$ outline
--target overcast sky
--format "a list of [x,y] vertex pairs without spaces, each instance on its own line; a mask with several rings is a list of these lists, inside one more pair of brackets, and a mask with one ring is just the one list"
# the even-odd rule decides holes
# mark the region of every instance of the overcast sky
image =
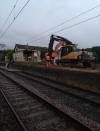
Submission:
[[[45,35],[52,34],[59,35],[65,37],[74,43],[78,44],[80,48],[83,48],[95,46],[100,46],[100,16],[96,19],[87,22],[74,27],[70,29],[65,30],[58,33],[54,33],[54,32],[84,20],[91,17],[98,15],[100,15],[100,7],[78,18],[66,23],[63,25],[55,29],[48,32],[44,33],[43,32],[50,28],[54,27],[54,26],[58,25],[64,21],[73,17],[97,5],[100,5],[100,0],[30,0],[29,4],[25,7],[23,11],[15,21],[13,24],[2,38],[0,38],[0,43],[6,43],[8,48],[13,48],[15,44],[16,43],[23,44],[27,44],[37,46],[48,46],[49,40],[49,36]],[[0,0],[0,36],[2,33],[11,22],[16,15],[23,6],[27,0],[19,0],[16,7],[7,23],[5,27],[4,27],[2,31],[1,28],[14,5],[16,1],[17,0]],[[41,38],[39,37],[43,37],[38,41],[34,41],[35,40]],[[35,42],[30,43],[32,40]]]

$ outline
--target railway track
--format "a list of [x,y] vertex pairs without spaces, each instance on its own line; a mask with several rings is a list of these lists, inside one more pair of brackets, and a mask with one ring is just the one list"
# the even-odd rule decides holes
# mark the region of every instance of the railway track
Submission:
[[50,87],[55,89],[56,90],[57,90],[65,94],[68,94],[72,96],[72,95],[80,99],[83,99],[88,102],[92,102],[91,103],[99,106],[100,104],[100,96],[99,94],[94,92],[88,91],[81,89],[70,86],[66,86],[59,84],[58,84],[54,82],[49,80],[42,77],[38,77],[26,72],[16,72],[16,74],[21,76],[25,78],[33,81],[38,82],[42,84]]
[[[99,102],[95,101],[92,101],[86,98],[84,102],[83,98],[79,99],[81,97],[76,95],[78,94],[76,94],[72,96],[72,91],[71,93],[67,93],[68,89],[67,91],[62,90],[62,92],[60,88],[59,89],[55,88],[50,88],[55,86],[54,85],[54,83],[51,87],[50,82],[49,84],[48,82],[49,86],[47,86],[47,83],[43,83],[43,79],[42,82],[39,77],[38,80],[31,77],[30,79],[28,75],[21,73],[14,74],[10,72],[7,72],[7,74],[12,75],[13,79],[16,76],[17,79],[21,79],[27,84],[28,82],[28,85],[33,87],[38,90],[44,94],[52,100],[58,102],[57,106],[55,107],[59,107],[59,103],[63,104],[62,105],[62,107],[60,107],[61,111],[66,114],[67,114],[73,118],[75,118],[75,120],[79,120],[77,121],[84,125],[86,125],[84,126],[89,128],[87,129],[93,130],[97,130],[99,131],[100,127],[99,121],[100,122],[99,116],[100,112],[99,111],[100,107]],[[67,107],[67,113],[66,112],[66,110],[65,110],[61,108],[65,108],[65,106]],[[71,110],[72,111],[70,114],[70,111],[68,113],[68,109]],[[92,117],[92,116],[95,112],[95,116]],[[70,109],[74,109],[74,111],[72,110]],[[23,85],[22,83],[21,85]],[[76,105],[77,104],[79,105]]]
[[8,105],[4,98],[3,94],[1,92],[1,87],[0,89],[0,131],[21,131],[21,129],[13,114]]
[[8,102],[11,109],[16,118],[20,125],[22,129],[22,130],[27,131],[52,131],[50,130],[55,131],[82,131],[91,130],[80,123],[74,120],[56,108],[54,108],[49,102],[49,104],[45,101],[39,97],[28,91],[24,88],[23,88],[16,83],[11,80],[12,79],[7,78],[1,74],[0,75],[0,86],[1,92],[6,100]]

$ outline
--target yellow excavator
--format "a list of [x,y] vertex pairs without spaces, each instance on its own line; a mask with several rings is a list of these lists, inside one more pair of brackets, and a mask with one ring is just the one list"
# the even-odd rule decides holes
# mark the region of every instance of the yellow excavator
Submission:
[[[51,35],[49,44],[48,51],[46,54],[47,57],[47,54],[50,58],[50,61],[53,65],[54,63],[59,64],[64,64],[69,63],[74,64],[78,64],[80,63],[84,65],[82,66],[89,66],[91,65],[91,61],[87,51],[77,49],[77,45],[72,43],[72,42],[65,38],[60,36],[52,35]],[[53,48],[55,41],[58,42],[58,43],[55,48],[54,50]]]

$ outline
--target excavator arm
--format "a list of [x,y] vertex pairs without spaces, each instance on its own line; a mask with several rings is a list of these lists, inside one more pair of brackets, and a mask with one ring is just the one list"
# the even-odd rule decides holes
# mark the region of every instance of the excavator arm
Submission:
[[[52,35],[51,35],[48,49],[48,53],[46,55],[47,64],[49,67],[49,63],[50,65],[53,61],[54,58],[54,62],[55,60],[57,64],[62,63],[71,63],[71,64],[73,63],[78,64],[76,63],[81,63],[85,66],[90,65],[91,60],[89,59],[88,55],[84,50],[80,51],[76,50],[78,51],[75,50],[76,44],[73,44],[72,42],[65,38],[60,36]],[[53,46],[55,41],[60,42],[56,45],[55,50],[53,50]],[[58,51],[59,47],[61,47],[62,45],[62,47],[61,51]],[[56,57],[59,56],[60,56],[60,59]]]
[[64,45],[68,45],[66,44],[72,45],[72,42],[63,37],[54,35],[51,35],[50,40],[49,46],[48,49],[48,54],[50,57],[51,59],[53,50],[54,41],[56,41],[62,43]]

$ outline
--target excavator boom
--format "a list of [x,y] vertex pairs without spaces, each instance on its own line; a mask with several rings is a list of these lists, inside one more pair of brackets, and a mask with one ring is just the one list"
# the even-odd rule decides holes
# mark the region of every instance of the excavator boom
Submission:
[[[92,61],[90,61],[88,53],[84,51],[80,51],[76,49],[78,48],[76,47],[77,45],[72,43],[72,42],[65,38],[60,36],[52,35],[51,35],[49,44],[48,51],[47,55],[45,55],[49,58],[46,58],[47,62],[49,61],[50,63],[54,63],[58,64],[61,63],[59,64],[68,63],[72,63],[70,64],[75,63],[73,64],[81,63],[85,66],[86,65],[90,65],[90,62]],[[53,46],[55,41],[60,42],[56,45],[55,50],[53,50]],[[59,47],[61,47],[60,49],[59,51]]]
[[54,35],[51,35],[50,40],[49,46],[48,49],[48,54],[50,57],[51,59],[53,50],[54,41],[60,42],[64,44],[65,45],[69,44],[67,45],[73,45],[72,42],[63,37]]

